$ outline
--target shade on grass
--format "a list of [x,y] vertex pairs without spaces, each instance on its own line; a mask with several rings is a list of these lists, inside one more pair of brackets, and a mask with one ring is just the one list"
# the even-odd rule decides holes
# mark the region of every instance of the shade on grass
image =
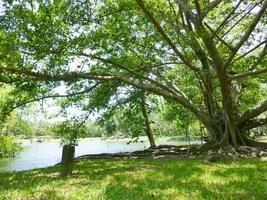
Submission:
[[256,199],[262,200],[267,199],[267,162],[256,159],[250,159],[235,161],[229,161],[210,163],[199,160],[161,159],[156,160],[150,159],[148,160],[93,160],[80,162],[75,164],[75,169],[73,177],[58,177],[59,167],[52,167],[44,169],[13,173],[0,173],[0,199],[76,199],[109,200],[146,200],[153,199],[157,200],[194,199]]

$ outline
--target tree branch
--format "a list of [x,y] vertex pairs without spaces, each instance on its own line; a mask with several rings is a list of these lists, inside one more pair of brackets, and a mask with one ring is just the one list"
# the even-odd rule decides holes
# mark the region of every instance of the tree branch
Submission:
[[21,103],[15,106],[14,106],[11,108],[6,112],[4,112],[4,117],[8,115],[14,110],[18,108],[26,105],[30,103],[36,102],[42,100],[51,98],[55,99],[53,98],[65,98],[74,96],[79,95],[90,92],[91,91],[97,87],[98,85],[102,83],[103,82],[99,82],[97,83],[91,87],[79,92],[63,95],[52,95],[44,96],[29,100]]
[[240,40],[238,44],[234,47],[234,51],[230,54],[227,60],[224,64],[224,67],[227,68],[230,64],[232,60],[233,59],[240,48],[247,40],[251,34],[254,30],[256,26],[260,20],[262,16],[266,10],[267,6],[267,0],[265,0],[260,10],[251,23],[249,27],[243,36]]
[[261,74],[267,73],[267,69],[261,69],[263,70],[258,70],[246,72],[239,74],[231,76],[230,79],[234,80],[243,78],[249,76],[253,76]]
[[130,69],[130,68],[115,61],[110,59],[101,58],[101,57],[89,54],[83,53],[80,54],[80,55],[88,57],[102,61],[103,63],[107,63],[120,68],[130,73],[130,75],[134,75],[139,78],[143,80],[146,80],[159,87],[174,94],[176,93],[166,86],[157,81],[154,80],[150,78],[139,73],[135,70]]
[[232,51],[234,51],[234,48],[230,45],[217,34],[207,23],[204,23],[205,25],[214,36],[227,47]]
[[253,64],[249,66],[249,70],[254,70],[256,67],[261,61],[265,56],[267,52],[267,42],[264,48],[258,57],[254,62]]
[[203,12],[202,16],[203,18],[212,10],[222,2],[222,0],[215,0],[213,1],[207,5]]
[[240,128],[243,130],[248,130],[261,126],[265,124],[267,124],[267,118],[262,118],[264,119],[258,119],[249,121],[244,125]]
[[[235,26],[239,24],[246,16],[250,14],[250,12],[259,4],[256,4],[250,8],[245,14],[242,14],[244,15],[240,17],[239,20],[237,20],[226,32],[225,31],[221,37],[223,38],[224,37],[232,30],[233,30]],[[243,12],[246,10],[245,8]],[[233,20],[233,19],[234,18],[230,19]]]
[[262,45],[265,44],[265,46],[261,54],[264,53],[266,53],[267,47],[267,40],[265,40],[261,42],[251,49],[237,58],[231,63],[233,63],[239,60],[252,52],[257,49]]
[[239,1],[232,11],[229,13],[228,14],[217,28],[215,31],[215,33],[218,33],[221,29],[224,25],[225,27],[225,25],[229,19],[235,12],[239,6],[243,1],[244,0],[239,0]]
[[67,73],[60,75],[51,75],[38,72],[34,72],[29,70],[19,68],[11,67],[5,67],[0,65],[0,70],[9,72],[13,74],[15,74],[19,76],[25,76],[30,77],[33,79],[35,79],[41,81],[69,81],[81,79],[98,80],[118,80],[119,78],[109,73],[97,73],[99,74],[91,73],[83,73],[73,72]]
[[188,19],[190,19],[191,22],[196,25],[198,21],[197,20],[196,15],[192,12],[188,6],[186,1],[180,0],[175,0],[176,2],[183,11],[185,15],[186,15]]
[[176,54],[182,61],[184,64],[188,66],[191,70],[196,71],[197,71],[197,68],[192,65],[189,60],[186,59],[182,54],[176,47],[175,45],[168,36],[157,21],[156,20],[152,14],[147,10],[144,4],[143,0],[136,0],[136,1],[138,5],[142,10],[145,15],[150,21],[152,23],[159,33],[163,38]]
[[239,118],[237,120],[237,124],[241,124],[245,122],[258,116],[267,110],[267,99],[265,100],[250,110],[243,113],[243,115]]
[[196,11],[197,9],[197,14],[199,23],[201,23],[201,22],[203,18],[202,19],[202,14],[200,4],[198,0],[194,0]]

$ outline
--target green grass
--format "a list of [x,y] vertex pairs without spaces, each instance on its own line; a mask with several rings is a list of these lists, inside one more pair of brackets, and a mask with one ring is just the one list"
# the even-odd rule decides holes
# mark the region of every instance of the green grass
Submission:
[[44,169],[13,173],[0,173],[0,199],[46,199],[48,200],[59,199],[118,200],[167,200],[190,199],[238,199],[242,200],[247,199],[257,199],[262,200],[267,199],[267,162],[256,159],[250,159],[235,161],[229,161],[210,163],[199,160],[161,159],[148,159],[146,160],[95,160],[79,162],[75,164],[75,171],[73,176],[64,178],[58,176],[59,167],[52,167]]

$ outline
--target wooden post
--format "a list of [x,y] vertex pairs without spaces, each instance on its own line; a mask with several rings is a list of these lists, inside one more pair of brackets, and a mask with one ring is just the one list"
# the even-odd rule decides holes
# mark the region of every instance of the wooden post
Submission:
[[63,145],[62,156],[61,167],[61,171],[60,175],[62,176],[71,175],[73,170],[74,155],[75,151],[75,145],[73,144]]

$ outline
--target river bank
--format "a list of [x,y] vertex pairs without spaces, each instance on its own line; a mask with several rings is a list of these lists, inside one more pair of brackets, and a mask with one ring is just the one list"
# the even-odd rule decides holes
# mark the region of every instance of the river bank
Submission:
[[[185,147],[181,150],[167,150],[167,152],[162,152],[162,150],[156,150],[152,152],[141,152],[149,148],[149,143],[146,137],[141,137],[138,142],[129,142],[131,138],[88,138],[80,139],[76,148],[75,153],[75,157],[97,157],[104,158],[103,154],[111,157],[117,154],[120,156],[131,157],[136,157],[136,155],[132,155],[129,153],[136,151],[140,151],[139,157],[143,157],[147,155],[151,157],[160,156],[160,154],[168,156],[177,155],[180,157],[188,156],[188,148]],[[23,141],[23,151],[21,152],[14,158],[0,159],[0,171],[18,171],[51,166],[55,165],[61,161],[62,149],[62,145],[59,139],[52,139],[39,142],[28,140]],[[171,145],[182,146],[188,145],[189,141],[184,137],[162,137],[156,139],[156,145]],[[252,151],[254,158],[261,154],[262,155],[261,151],[255,150]],[[198,140],[195,140],[191,138],[190,144],[197,144],[202,143]],[[197,156],[199,154],[197,150],[194,152],[190,151],[191,156]],[[238,157],[239,153],[229,153]],[[210,156],[210,152],[206,152],[205,155]],[[216,153],[212,152],[216,158]]]
[[[41,142],[36,141],[32,140],[24,140],[22,143],[23,147],[23,151],[19,152],[15,157],[4,159],[0,159],[0,171],[18,171],[36,168],[40,168],[45,167],[52,166],[61,161],[62,149],[62,145],[59,139],[48,139]],[[130,138],[105,138],[86,138],[78,140],[78,145],[75,149],[75,157],[91,154],[114,153],[126,152],[141,151],[149,148],[149,143],[146,137],[142,137],[139,141],[135,142],[130,142]],[[157,145],[161,145],[165,144],[172,145],[185,145],[189,143],[183,140],[167,138],[159,138],[155,141]]]
[[[80,138],[79,141],[84,141],[89,140],[93,141],[94,140],[112,141],[116,141],[139,142],[143,142],[148,141],[147,137],[145,136],[141,136],[137,138],[126,137],[118,136],[112,136],[110,137],[90,137]],[[46,136],[44,137],[39,137],[29,138],[25,139],[21,138],[20,141],[25,144],[36,142],[58,142],[62,141],[58,138],[55,138],[50,136]],[[189,140],[188,137],[180,136],[165,136],[161,137],[156,137],[155,140],[166,141],[166,142],[171,141],[180,141],[187,142],[188,144]],[[200,141],[201,138],[196,136],[192,137],[190,137],[190,141],[196,141],[196,140]]]

